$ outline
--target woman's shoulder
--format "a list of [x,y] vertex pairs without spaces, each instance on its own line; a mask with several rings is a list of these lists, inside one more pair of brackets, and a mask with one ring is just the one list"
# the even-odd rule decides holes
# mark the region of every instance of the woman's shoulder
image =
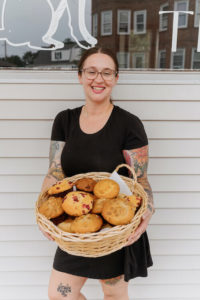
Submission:
[[80,107],[70,108],[69,108],[62,110],[56,114],[55,119],[60,119],[65,120],[70,117],[73,116],[79,112],[81,108],[81,105]]
[[123,118],[126,123],[141,123],[141,121],[139,117],[132,113],[118,106],[116,106],[116,110],[120,117]]

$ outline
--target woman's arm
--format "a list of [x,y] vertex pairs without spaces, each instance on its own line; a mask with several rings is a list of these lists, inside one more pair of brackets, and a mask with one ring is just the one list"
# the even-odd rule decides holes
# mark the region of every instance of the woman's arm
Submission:
[[[48,189],[51,185],[55,184],[57,181],[62,180],[65,176],[62,169],[61,164],[61,156],[63,148],[64,148],[65,142],[57,141],[51,141],[50,145],[49,162],[49,167],[48,172],[44,179],[42,186],[41,192],[43,192]],[[39,229],[40,229],[44,236],[50,240],[54,240],[49,233],[45,232],[39,225]]]
[[65,142],[59,141],[51,141],[50,145],[49,160],[49,167],[48,172],[44,179],[41,191],[42,192],[49,188],[49,187],[57,182],[57,181],[62,180],[65,176],[62,169],[61,164],[61,157],[62,151],[65,145]]
[[129,165],[135,170],[137,177],[138,182],[142,185],[148,196],[147,210],[143,216],[142,218],[142,222],[141,223],[137,229],[134,234],[129,237],[129,241],[128,245],[133,243],[134,242],[140,237],[142,233],[144,233],[151,218],[155,210],[154,207],[153,199],[153,195],[151,187],[148,181],[147,175],[148,159],[148,145],[143,147],[131,150],[123,150],[123,154],[126,162]]

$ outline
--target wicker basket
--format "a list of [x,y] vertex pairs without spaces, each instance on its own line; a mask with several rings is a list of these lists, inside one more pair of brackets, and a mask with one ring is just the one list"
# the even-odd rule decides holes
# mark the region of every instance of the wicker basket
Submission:
[[[69,254],[86,257],[98,257],[106,255],[114,252],[124,247],[130,234],[133,233],[140,223],[141,218],[145,211],[147,206],[147,195],[142,186],[137,182],[137,178],[135,172],[129,165],[125,164],[121,164],[115,169],[116,173],[121,167],[127,167],[133,175],[133,179],[125,176],[120,176],[126,183],[129,187],[131,191],[136,193],[140,195],[143,199],[140,207],[130,223],[126,225],[121,225],[115,226],[105,231],[86,234],[78,234],[65,232],[60,229],[44,216],[39,213],[38,209],[42,202],[46,201],[48,197],[47,192],[40,194],[38,199],[36,203],[36,220],[38,224],[42,229],[50,234],[55,240],[60,248],[64,251],[68,252]],[[105,178],[109,178],[111,174],[106,172],[91,172],[87,173],[81,174],[66,178],[72,182],[84,177],[88,177],[92,178],[97,181]]]

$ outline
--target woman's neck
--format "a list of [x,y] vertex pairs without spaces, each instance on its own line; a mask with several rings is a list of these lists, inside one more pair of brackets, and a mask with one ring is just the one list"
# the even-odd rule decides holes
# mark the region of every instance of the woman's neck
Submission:
[[104,115],[109,112],[113,108],[113,104],[111,102],[101,103],[95,103],[87,102],[86,100],[86,104],[83,107],[84,113],[86,117],[92,117]]

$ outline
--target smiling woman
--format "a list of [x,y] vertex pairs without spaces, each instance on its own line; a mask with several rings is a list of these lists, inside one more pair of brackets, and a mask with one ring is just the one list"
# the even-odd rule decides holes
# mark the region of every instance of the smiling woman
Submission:
[[[150,204],[136,233],[130,236],[126,247],[108,255],[94,258],[71,255],[58,248],[56,252],[49,287],[49,299],[63,299],[65,291],[70,300],[79,300],[84,299],[80,293],[80,289],[88,278],[100,279],[105,298],[103,299],[128,300],[128,280],[140,276],[147,276],[147,268],[152,265],[152,261],[147,234],[145,230],[152,215],[153,198],[150,186],[147,179],[148,143],[147,137],[142,123],[138,117],[115,105],[110,101],[113,88],[117,83],[119,77],[118,70],[118,62],[111,50],[99,46],[87,50],[80,59],[78,71],[79,82],[83,87],[85,95],[85,105],[72,109],[67,109],[58,113],[53,124],[51,139],[51,148],[56,143],[57,147],[52,149],[51,162],[48,173],[44,180],[42,191],[61,178],[61,172],[65,178],[77,174],[89,172],[112,172],[120,164],[125,162],[136,168],[141,183],[148,193]],[[125,176],[129,176],[127,169],[123,168],[118,172]],[[52,172],[56,165],[60,170]]]

